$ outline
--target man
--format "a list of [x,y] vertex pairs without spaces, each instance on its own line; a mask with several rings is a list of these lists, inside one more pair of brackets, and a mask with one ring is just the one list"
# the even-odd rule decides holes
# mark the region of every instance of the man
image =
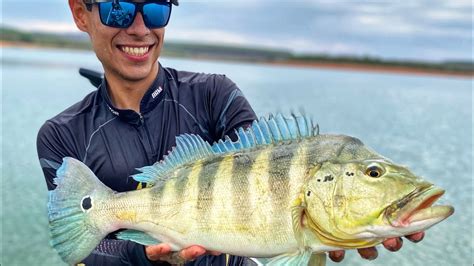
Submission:
[[[249,125],[256,117],[249,104],[235,84],[224,76],[192,73],[162,67],[158,61],[163,43],[165,27],[170,17],[172,4],[178,5],[176,0],[170,2],[144,1],[129,2],[116,0],[107,2],[103,0],[69,0],[69,5],[77,28],[89,34],[93,49],[104,68],[105,78],[98,90],[93,92],[77,103],[46,122],[40,130],[37,142],[38,153],[49,190],[54,189],[53,179],[57,168],[66,156],[77,158],[89,166],[105,185],[118,192],[139,189],[144,185],[133,180],[130,176],[136,173],[136,168],[152,164],[163,157],[175,143],[175,136],[185,133],[193,133],[212,143],[226,135],[232,136],[235,128]],[[83,262],[87,265],[148,265],[163,258],[170,253],[170,248],[166,243],[154,246],[142,246],[132,242],[115,240],[113,234],[99,245]],[[203,256],[207,251],[197,245],[178,252],[179,256],[185,260],[196,260],[195,265],[206,264],[223,265],[244,264],[244,258],[213,254],[218,256]],[[361,251],[363,257],[372,258],[376,257],[376,249],[369,248]],[[401,239],[391,239],[387,241],[395,251],[401,247]],[[329,254],[334,261],[342,260],[345,252],[340,251]]]

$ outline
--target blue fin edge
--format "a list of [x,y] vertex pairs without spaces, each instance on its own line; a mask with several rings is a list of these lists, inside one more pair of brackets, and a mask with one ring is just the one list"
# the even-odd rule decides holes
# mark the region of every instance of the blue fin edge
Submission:
[[118,240],[119,239],[124,240],[128,240],[144,245],[155,245],[161,243],[160,241],[156,239],[144,232],[130,229],[131,230],[125,230],[120,232],[116,234]]
[[165,182],[168,178],[167,173],[187,163],[214,155],[218,155],[267,145],[280,143],[285,141],[298,140],[314,136],[319,134],[319,127],[314,125],[312,121],[308,116],[291,114],[291,117],[285,117],[280,113],[274,115],[269,115],[268,120],[264,117],[254,121],[250,127],[246,128],[242,127],[236,130],[237,140],[233,141],[227,136],[212,145],[202,139],[200,136],[192,134],[184,134],[176,137],[176,146],[160,161],[150,166],[139,168],[140,173],[133,175],[134,179],[139,182],[143,182],[153,185],[158,185]]

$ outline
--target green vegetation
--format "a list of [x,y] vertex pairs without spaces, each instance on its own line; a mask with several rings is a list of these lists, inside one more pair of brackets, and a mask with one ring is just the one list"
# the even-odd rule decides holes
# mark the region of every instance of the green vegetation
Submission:
[[415,61],[386,60],[375,57],[371,57],[367,56],[363,57],[339,56],[315,55],[301,55],[292,57],[291,59],[300,62],[312,62],[331,63],[350,64],[391,67],[407,67],[415,69],[432,70],[436,70],[448,72],[463,73],[470,75],[474,74],[474,62],[467,62],[448,61],[437,63],[433,62]]
[[66,36],[56,34],[48,33],[35,33],[20,31],[15,29],[3,27],[0,29],[1,33],[1,41],[16,42],[27,44],[42,46],[53,47],[65,48],[80,49],[91,49],[91,45],[87,40],[83,38],[79,40]]
[[[386,69],[407,68],[414,70],[474,76],[474,63],[471,61],[460,62],[456,61],[434,62],[387,60],[375,57],[337,56],[332,56],[321,54],[295,54],[286,50],[271,49],[255,47],[239,47],[235,46],[193,43],[172,42],[168,41],[164,44],[163,55],[173,57],[198,58],[221,60],[243,61],[248,62],[279,63],[286,64],[328,64],[358,66],[379,66]],[[70,34],[71,35],[62,34],[40,33],[20,31],[12,28],[1,27],[1,41],[51,47],[79,49],[92,49],[86,35]]]

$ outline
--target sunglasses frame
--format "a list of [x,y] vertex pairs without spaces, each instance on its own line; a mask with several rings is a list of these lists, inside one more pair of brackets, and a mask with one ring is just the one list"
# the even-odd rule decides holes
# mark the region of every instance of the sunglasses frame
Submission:
[[[89,8],[92,8],[92,4],[108,2],[113,2],[113,0],[83,0],[83,1],[86,5],[88,8],[89,12],[90,11]],[[171,2],[173,5],[178,6],[179,6],[179,1],[177,0],[158,0],[156,1],[151,1],[154,2]],[[147,1],[142,1],[145,2]],[[138,1],[137,3],[139,3]]]
[[[136,5],[135,10],[132,22],[126,27],[119,27],[107,25],[103,20],[101,15],[100,17],[101,23],[106,26],[116,28],[126,28],[130,26],[133,22],[138,12],[142,13],[142,17],[143,15],[143,7],[145,4],[154,3],[170,3],[169,7],[170,9],[170,13],[166,22],[163,26],[157,27],[148,27],[151,28],[161,28],[166,26],[170,20],[172,8],[172,4],[177,6],[179,5],[178,0],[160,0],[148,1],[138,2],[122,0],[122,2],[126,2],[131,3]],[[120,0],[82,0],[85,4],[88,11],[92,11],[92,6],[93,4],[97,4],[111,2],[120,2]],[[99,8],[100,10],[100,6],[98,6]]]

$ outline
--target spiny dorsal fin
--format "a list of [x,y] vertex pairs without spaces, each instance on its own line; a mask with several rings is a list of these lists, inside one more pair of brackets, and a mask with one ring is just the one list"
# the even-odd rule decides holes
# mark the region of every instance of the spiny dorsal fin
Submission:
[[144,182],[153,185],[161,183],[167,180],[167,173],[176,168],[189,162],[205,158],[214,154],[210,144],[202,139],[200,136],[191,134],[185,134],[176,137],[176,146],[160,161],[150,166],[148,166],[138,169],[141,173],[134,175],[133,178],[139,182]]
[[145,182],[152,185],[158,185],[165,182],[168,178],[170,172],[187,163],[217,155],[249,149],[266,145],[275,144],[285,141],[294,140],[299,140],[319,134],[319,127],[313,124],[312,120],[306,115],[300,116],[292,114],[290,118],[286,118],[279,112],[276,116],[270,115],[268,120],[263,117],[259,120],[254,121],[251,126],[245,129],[241,127],[236,132],[238,139],[234,142],[227,136],[212,145],[205,141],[198,135],[188,134],[181,135],[176,137],[176,146],[160,161],[152,165],[138,169],[141,173],[134,175],[133,178],[139,182]]

